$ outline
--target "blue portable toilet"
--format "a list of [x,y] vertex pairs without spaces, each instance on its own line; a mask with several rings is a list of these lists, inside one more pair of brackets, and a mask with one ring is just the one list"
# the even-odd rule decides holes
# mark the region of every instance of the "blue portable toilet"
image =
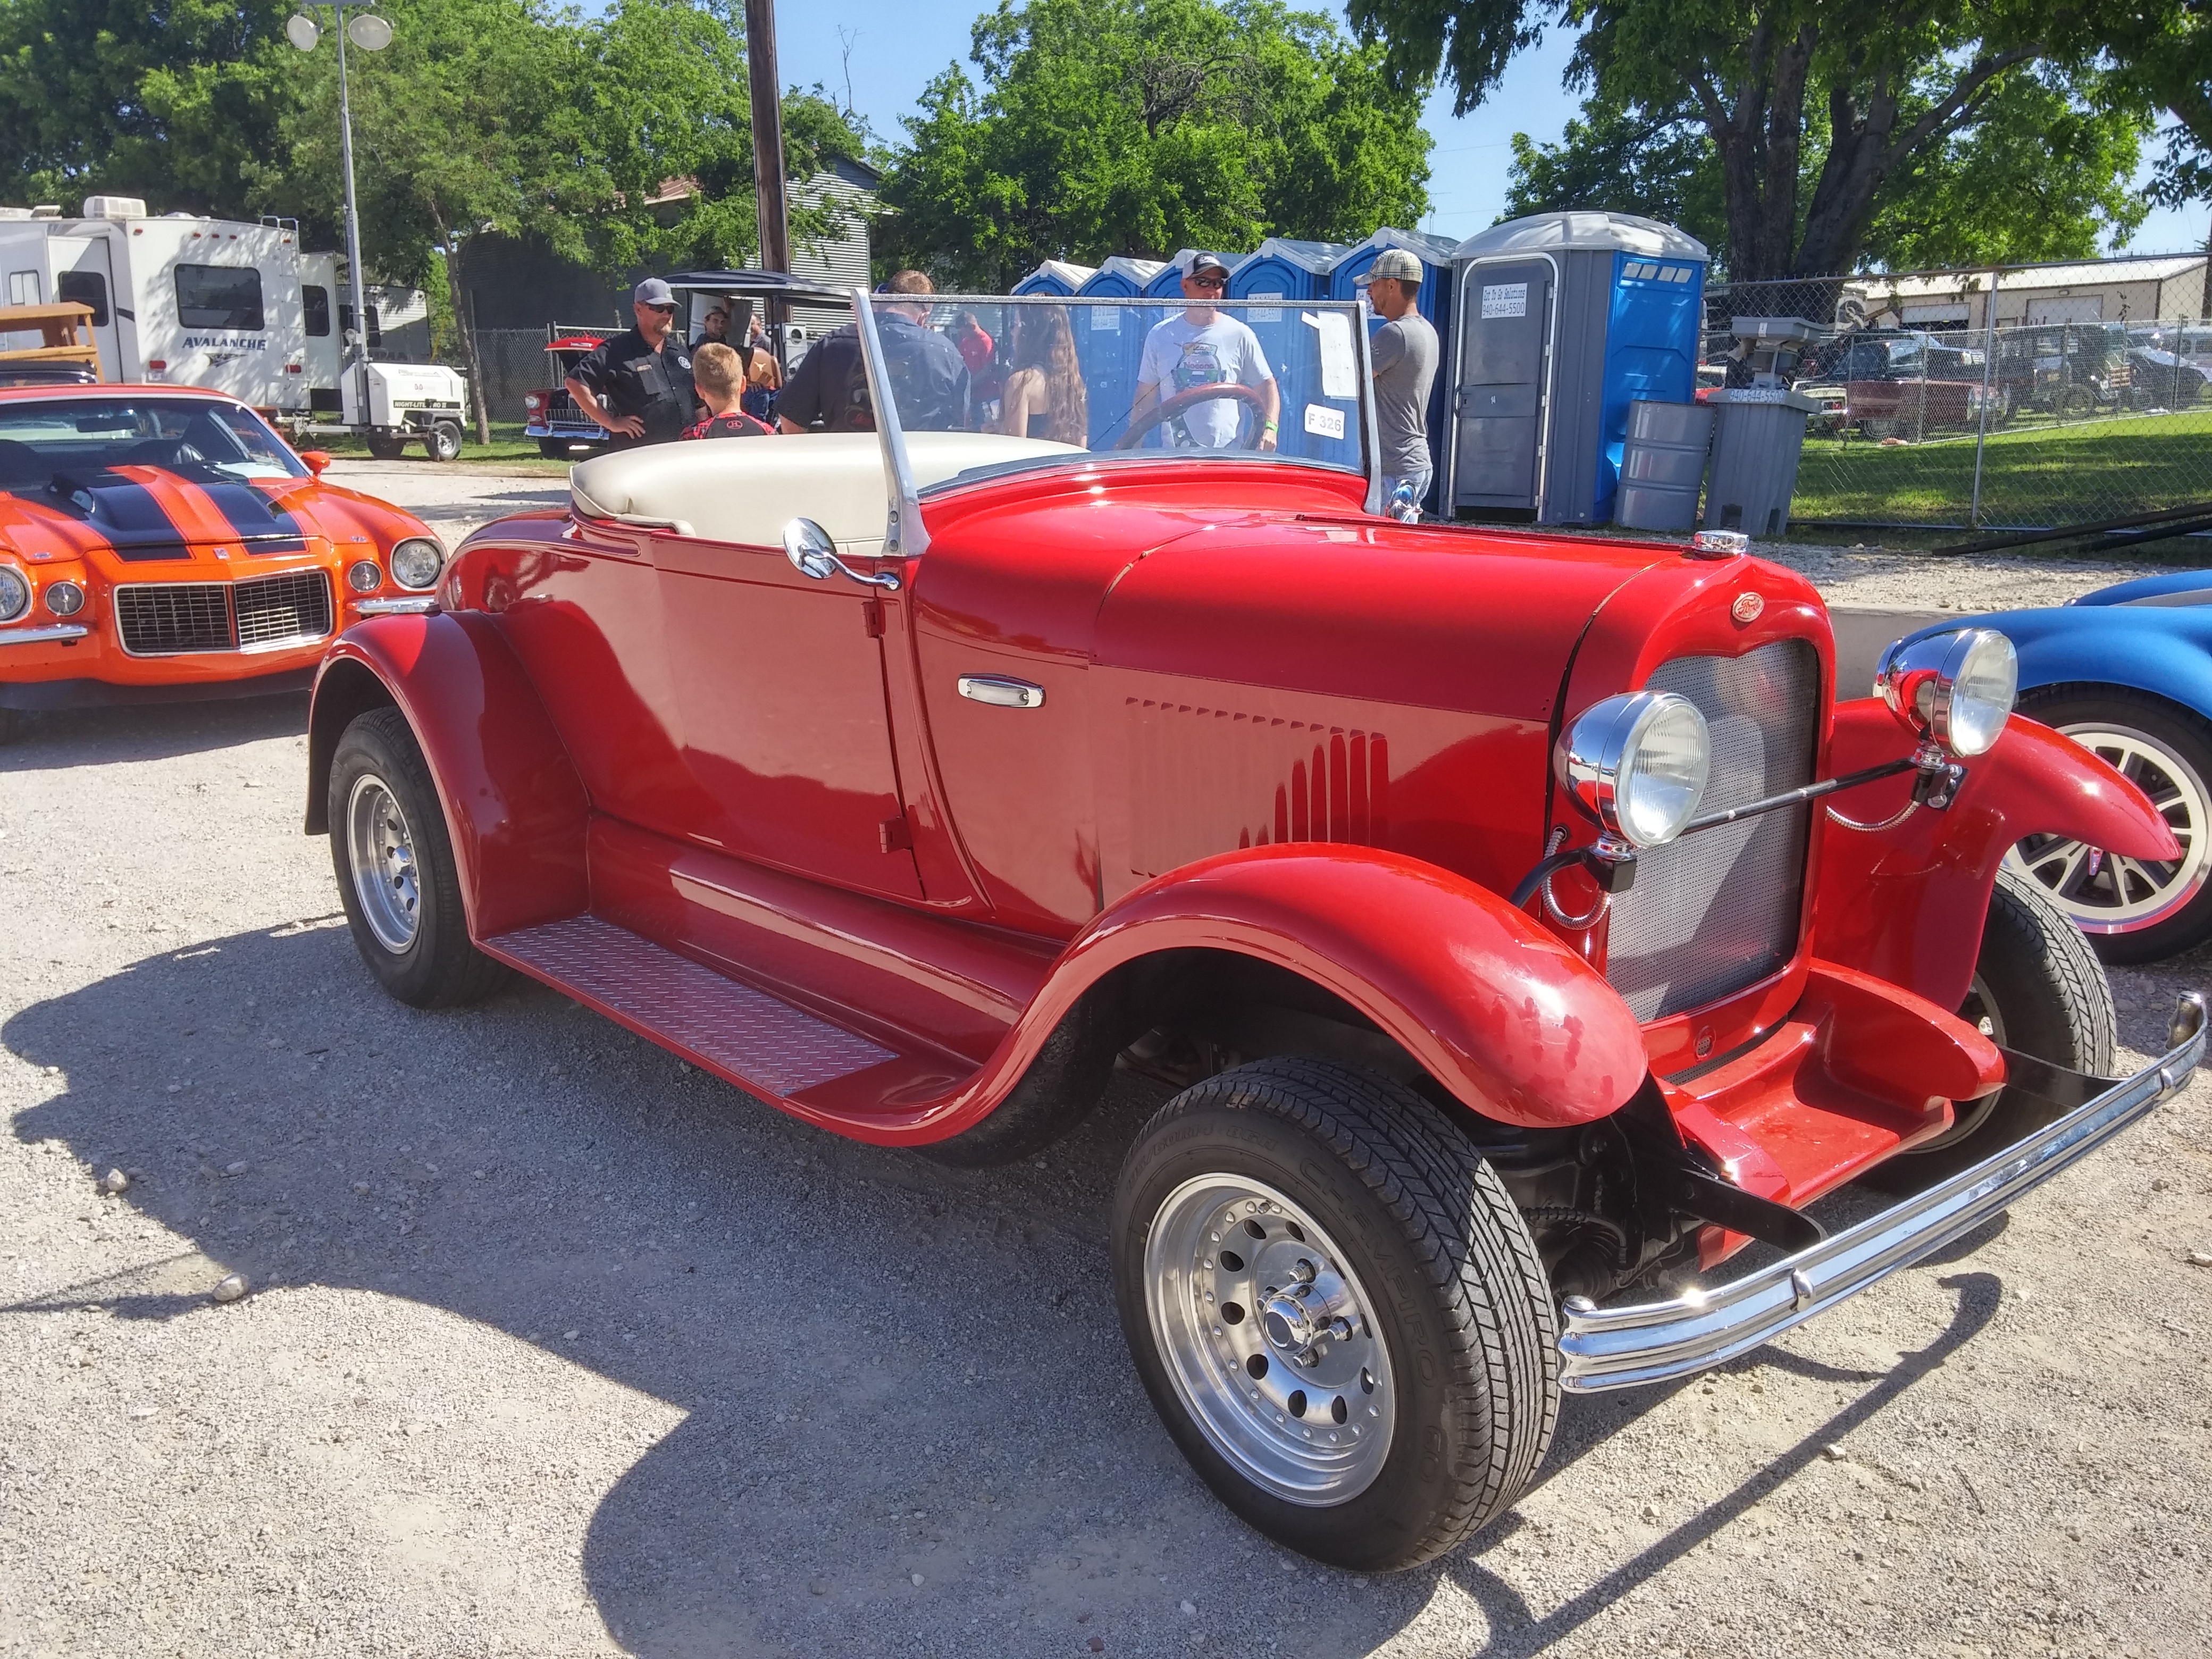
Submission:
[[[1453,258],[1457,244],[1449,239],[1385,226],[1349,250],[1330,270],[1328,298],[1348,301],[1362,297],[1357,279],[1366,274],[1381,252],[1395,248],[1412,252],[1421,263],[1424,273],[1415,307],[1437,331],[1439,343],[1438,368],[1431,390],[1427,426],[1433,473],[1431,489],[1423,504],[1429,512],[1439,513],[1451,375],[1447,354],[1451,336]],[[1382,324],[1379,317],[1370,322],[1370,333]]]
[[[1128,312],[1120,307],[1101,307],[1077,312],[1075,343],[1090,392],[1090,439],[1094,447],[1111,443],[1121,435],[1133,398],[1135,374],[1147,325],[1146,313]],[[1127,256],[1111,256],[1078,290],[1079,295],[1134,299],[1164,270],[1173,272],[1173,264]]]
[[1015,295],[1038,294],[1068,295],[1076,293],[1094,274],[1096,269],[1060,260],[1048,259],[1012,288],[1011,293]]
[[[1297,302],[1328,298],[1331,270],[1351,250],[1349,245],[1271,237],[1231,270],[1227,292],[1233,300],[1284,300],[1284,306],[1258,307],[1233,313],[1249,325],[1258,336],[1278,380],[1282,407],[1279,442],[1281,452],[1351,464],[1358,455],[1358,401],[1321,401],[1314,351],[1305,349],[1312,336],[1305,334]],[[1326,425],[1329,410],[1348,416],[1342,439],[1333,439],[1314,424]],[[1316,410],[1310,425],[1306,410]]]
[[[1178,260],[1190,249],[1182,249],[1165,262],[1142,286],[1140,291],[1144,298],[1180,301],[1182,296],[1181,284],[1182,274]],[[1224,253],[1224,257],[1234,257]]]
[[1444,501],[1452,511],[1528,512],[1541,524],[1603,524],[1613,517],[1631,403],[1640,400],[1687,404],[1694,399],[1707,249],[1678,228],[1639,216],[1595,210],[1537,215],[1492,227],[1459,245],[1454,254],[1454,334],[1447,349],[1455,407],[1443,459]]

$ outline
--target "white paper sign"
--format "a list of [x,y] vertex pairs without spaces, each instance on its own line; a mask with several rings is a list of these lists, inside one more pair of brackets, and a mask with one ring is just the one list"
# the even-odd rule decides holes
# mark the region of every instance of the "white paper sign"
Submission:
[[1301,313],[1301,320],[1316,331],[1322,378],[1322,396],[1330,398],[1352,399],[1358,395],[1350,316],[1341,312],[1318,313]]
[[1331,439],[1342,440],[1346,430],[1346,417],[1343,411],[1318,404],[1309,403],[1304,408],[1304,426],[1307,433]]
[[1484,319],[1524,317],[1527,313],[1528,286],[1526,283],[1484,286],[1480,292],[1480,315]]
[[[1255,308],[1243,313],[1244,319],[1251,323],[1279,323],[1282,319],[1282,310],[1275,307]],[[1256,292],[1244,297],[1253,300],[1281,300],[1286,296],[1280,291]]]
[[1093,334],[1120,333],[1121,312],[1118,307],[1109,305],[1092,307],[1090,312],[1091,331]]

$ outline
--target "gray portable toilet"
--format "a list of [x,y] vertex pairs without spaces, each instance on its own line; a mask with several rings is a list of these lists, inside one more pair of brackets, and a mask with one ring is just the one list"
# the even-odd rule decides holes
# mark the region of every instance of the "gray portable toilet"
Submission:
[[1686,404],[1694,398],[1707,249],[1675,228],[1632,215],[1580,210],[1534,216],[1495,226],[1461,244],[1455,252],[1454,337],[1448,355],[1455,401],[1443,464],[1447,509],[1531,514],[1540,524],[1603,524],[1613,516],[1631,404],[1640,399]]

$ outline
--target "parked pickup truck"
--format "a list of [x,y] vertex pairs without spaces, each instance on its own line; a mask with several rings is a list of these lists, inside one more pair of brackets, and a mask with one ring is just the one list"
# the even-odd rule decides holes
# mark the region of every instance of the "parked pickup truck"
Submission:
[[1854,428],[1868,439],[1917,438],[1980,428],[1985,400],[1990,404],[1990,424],[2008,418],[2011,411],[2002,386],[1984,385],[1984,351],[1945,344],[1926,332],[1861,332],[1838,342],[1800,374],[1796,389],[1822,403],[1822,412],[1812,417],[1814,424],[1838,435]]
[[[2136,858],[2179,855],[2167,823],[2136,787],[2077,744],[2014,715],[2014,653],[2001,633],[1965,626],[1892,648],[1877,696],[1834,702],[1832,627],[1815,590],[1727,534],[1649,543],[1399,523],[1386,515],[1362,307],[852,295],[875,431],[639,447],[577,465],[568,508],[508,518],[471,536],[437,586],[438,612],[365,621],[335,644],[313,696],[306,795],[364,963],[391,995],[423,1008],[469,1003],[520,970],[822,1130],[962,1164],[1030,1156],[1083,1118],[1118,1070],[1152,1080],[1163,1102],[1127,1152],[1106,1243],[1124,1338],[1170,1436],[1235,1512],[1285,1546],[1359,1570],[1401,1568],[1446,1552],[1510,1507],[1544,1460],[1563,1394],[1664,1382],[1740,1357],[1965,1233],[2170,1097],[2202,1056],[2202,1004],[2185,999],[2154,1064],[2114,1079],[2112,1000],[2095,956],[2039,884],[1999,868],[2023,836],[2060,834]],[[1032,414],[1013,434],[981,430],[943,378],[910,372],[927,323],[973,309]],[[1061,1333],[977,1281],[990,1340],[1050,1343]],[[1808,1208],[1850,1182],[1898,1196],[1833,1233]],[[1145,345],[1058,382],[1069,338]]]

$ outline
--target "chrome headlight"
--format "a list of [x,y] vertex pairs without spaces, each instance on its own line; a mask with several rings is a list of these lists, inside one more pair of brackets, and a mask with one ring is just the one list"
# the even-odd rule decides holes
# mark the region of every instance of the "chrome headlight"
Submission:
[[1893,644],[1885,654],[1874,688],[1895,714],[1919,735],[1933,739],[1960,757],[1974,757],[1987,752],[1997,740],[2016,702],[2018,675],[2017,653],[2008,637],[1993,629],[1968,628]]
[[31,588],[24,576],[12,566],[0,564],[0,623],[14,622],[27,612],[31,602]]
[[73,616],[83,608],[86,598],[84,589],[75,581],[62,580],[49,583],[43,591],[46,607],[54,615],[61,617]]
[[400,586],[418,592],[434,586],[443,565],[444,553],[435,542],[418,538],[402,540],[391,550],[389,560],[392,578]]
[[1639,848],[1660,847],[1676,838],[1697,812],[1708,779],[1711,737],[1703,714],[1686,698],[1670,692],[1638,691],[1607,697],[1586,710],[1574,723],[1559,753],[1559,778],[1577,805],[1607,831]]
[[372,592],[381,585],[383,575],[381,569],[374,560],[359,560],[349,565],[346,572],[346,581],[349,587],[358,593]]

